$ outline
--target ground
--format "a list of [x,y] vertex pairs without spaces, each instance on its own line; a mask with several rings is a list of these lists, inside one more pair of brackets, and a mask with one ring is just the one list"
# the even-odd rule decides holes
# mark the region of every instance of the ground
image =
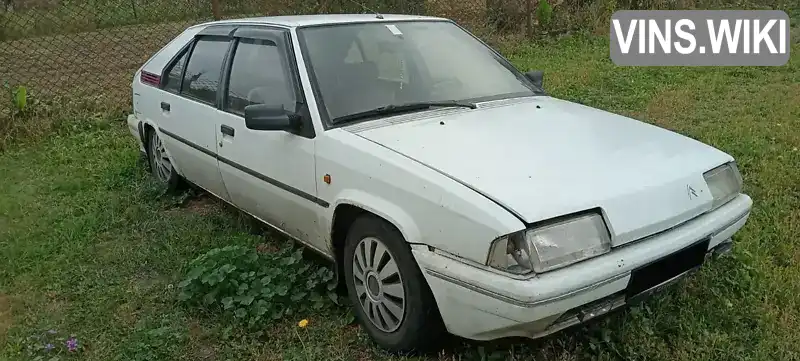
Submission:
[[[10,148],[0,158],[0,359],[23,360],[30,336],[52,328],[62,335],[74,334],[85,349],[76,359],[97,360],[492,360],[576,360],[580,359],[725,360],[800,359],[800,224],[800,46],[794,43],[790,65],[770,68],[740,67],[699,68],[615,67],[608,59],[608,39],[579,36],[504,49],[519,69],[545,69],[545,87],[552,95],[641,119],[709,143],[736,157],[745,180],[745,190],[755,201],[750,221],[736,237],[733,255],[708,264],[698,274],[637,307],[583,327],[574,328],[539,341],[511,340],[484,344],[451,338],[439,352],[413,357],[391,356],[377,349],[350,319],[347,309],[333,306],[324,312],[285,318],[266,328],[259,338],[219,317],[177,303],[175,289],[189,260],[212,248],[237,243],[268,251],[277,240],[252,234],[248,220],[209,197],[163,196],[149,179],[139,159],[136,146],[122,123],[93,117],[68,119],[77,126],[67,127],[40,141]],[[302,317],[311,321],[305,329],[296,327]]]

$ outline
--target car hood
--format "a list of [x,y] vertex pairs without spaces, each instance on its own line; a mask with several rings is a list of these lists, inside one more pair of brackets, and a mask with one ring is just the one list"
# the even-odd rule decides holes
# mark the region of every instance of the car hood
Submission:
[[543,96],[482,104],[477,110],[451,108],[394,117],[350,126],[347,130],[417,161],[488,197],[528,224],[589,209],[600,208],[607,222],[614,247],[672,227],[710,210],[712,199],[702,174],[716,166],[732,160],[730,156],[712,147],[673,132],[632,119],[570,102]]

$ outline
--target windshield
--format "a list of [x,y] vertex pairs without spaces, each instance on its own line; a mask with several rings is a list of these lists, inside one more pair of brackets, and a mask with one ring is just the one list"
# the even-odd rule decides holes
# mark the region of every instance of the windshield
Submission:
[[307,66],[323,106],[321,110],[330,122],[349,119],[351,115],[390,105],[445,101],[481,101],[535,95],[536,88],[490,49],[454,24],[442,21],[418,21],[414,22],[396,22],[362,23],[303,28],[298,30]]

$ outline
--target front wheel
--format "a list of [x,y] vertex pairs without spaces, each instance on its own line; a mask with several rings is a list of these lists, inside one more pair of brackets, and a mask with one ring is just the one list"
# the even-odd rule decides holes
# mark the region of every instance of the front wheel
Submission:
[[366,215],[355,220],[347,235],[344,256],[344,265],[347,289],[357,319],[374,341],[387,350],[395,352],[408,352],[426,349],[438,342],[445,331],[434,299],[422,274],[417,266],[408,246],[399,231],[388,223],[374,216]]
[[156,131],[150,129],[147,134],[148,144],[148,160],[151,172],[156,180],[161,184],[169,191],[176,191],[180,182],[180,177],[175,170],[162,142]]

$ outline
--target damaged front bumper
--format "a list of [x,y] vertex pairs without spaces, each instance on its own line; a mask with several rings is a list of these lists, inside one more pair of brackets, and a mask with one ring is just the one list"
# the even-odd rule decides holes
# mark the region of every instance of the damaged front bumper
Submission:
[[746,223],[752,204],[751,198],[743,194],[716,210],[700,216],[668,231],[619,248],[607,254],[560,269],[525,279],[517,279],[498,274],[439,251],[431,251],[427,246],[413,246],[412,251],[434,295],[444,322],[451,333],[470,339],[488,340],[512,336],[538,338],[597,317],[624,306],[640,302],[651,294],[672,284],[696,271],[708,257],[729,252],[732,245],[731,236]]

